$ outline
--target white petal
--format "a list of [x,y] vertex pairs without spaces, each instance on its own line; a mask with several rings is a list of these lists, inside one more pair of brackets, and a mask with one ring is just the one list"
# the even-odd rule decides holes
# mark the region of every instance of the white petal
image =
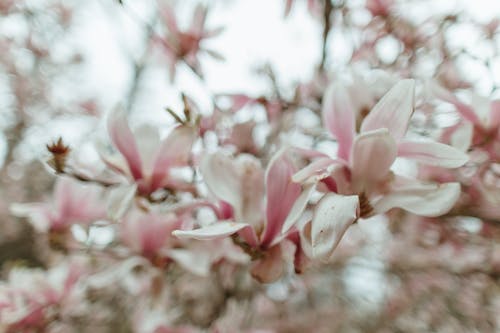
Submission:
[[264,194],[264,172],[261,167],[259,161],[250,155],[240,155],[236,160],[221,153],[217,153],[211,155],[205,156],[200,163],[200,170],[208,187],[215,195],[219,199],[227,202],[233,207],[237,220],[255,224],[261,220],[261,212]]
[[323,157],[313,161],[308,165],[297,172],[292,176],[292,181],[298,183],[315,183],[329,175],[331,171],[329,167],[337,162],[327,157]]
[[398,146],[398,156],[413,159],[424,164],[448,168],[456,168],[465,164],[469,159],[468,155],[457,149],[441,143],[431,141],[415,142],[406,141],[400,143]]
[[135,196],[137,190],[137,186],[135,185],[125,185],[116,187],[111,190],[109,196],[108,200],[107,207],[108,216],[114,221],[121,219],[124,215],[130,206]]
[[348,228],[358,217],[359,201],[357,196],[345,196],[329,193],[322,198],[317,204],[312,221],[311,233],[312,247],[312,253],[314,258],[329,258]]
[[210,259],[210,255],[206,253],[194,252],[189,250],[179,249],[171,249],[166,252],[167,255],[183,268],[188,271],[192,273],[200,276],[205,277],[209,275],[211,263]]
[[383,197],[373,205],[376,213],[383,213],[393,208],[398,207],[417,215],[433,217],[442,215],[448,212],[453,206],[457,200],[460,194],[460,183],[430,184],[425,184],[415,183],[404,185],[393,189],[390,194]]
[[282,228],[282,233],[286,233],[297,221],[301,216],[304,211],[311,196],[315,189],[315,184],[310,184],[305,186],[301,194],[297,199],[285,221]]
[[241,230],[246,227],[249,227],[249,224],[245,223],[223,222],[217,222],[208,226],[197,229],[191,230],[175,230],[171,234],[181,239],[187,239],[208,240],[212,239],[223,238],[233,234]]
[[364,186],[369,186],[371,183],[379,181],[388,175],[390,168],[396,158],[397,152],[397,145],[393,138],[389,133],[387,129],[380,129],[364,133],[356,137],[353,146],[351,166],[352,176],[352,182],[355,184],[356,190],[362,191]]
[[407,130],[408,125],[414,106],[414,99],[415,81],[411,79],[407,79],[400,81],[383,96],[370,112],[364,120],[361,127],[361,132],[364,132],[374,130],[381,128],[387,128],[392,136],[397,141],[404,137]]

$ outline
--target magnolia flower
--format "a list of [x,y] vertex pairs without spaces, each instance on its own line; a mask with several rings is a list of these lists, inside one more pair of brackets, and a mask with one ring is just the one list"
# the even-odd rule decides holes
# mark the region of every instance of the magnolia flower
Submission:
[[450,92],[433,82],[430,82],[428,86],[429,94],[453,105],[459,113],[464,121],[454,128],[451,139],[455,137],[459,137],[462,146],[466,149],[471,145],[487,152],[492,159],[500,159],[500,100],[490,100],[475,94],[472,95],[472,101],[471,105],[462,102]]
[[83,274],[80,266],[73,264],[68,264],[55,267],[46,272],[18,268],[10,270],[8,280],[0,285],[0,326],[3,332],[25,332],[44,331],[48,325],[59,317],[63,317],[64,313],[76,306],[81,299],[74,288]]
[[[264,175],[263,171],[258,160],[251,156],[243,154],[234,159],[219,153],[206,156],[201,162],[200,168],[208,187],[222,203],[220,214],[227,219],[193,230],[176,230],[173,234],[182,239],[196,239],[203,240],[223,238],[232,235],[237,243],[241,245],[255,260],[252,269],[252,275],[262,282],[269,282],[281,276],[283,268],[283,257],[290,250],[290,246],[282,242],[290,235],[281,233],[282,226],[289,215],[296,200],[300,196],[301,185],[291,182],[291,177],[296,170],[287,156],[284,152],[280,152],[272,159]],[[265,210],[265,219],[262,215]],[[266,197],[265,203],[262,199]]]
[[170,7],[166,6],[162,7],[160,12],[164,23],[168,30],[168,35],[164,37],[157,37],[153,40],[165,50],[165,55],[169,58],[170,76],[174,80],[176,66],[179,61],[184,61],[196,74],[201,76],[201,71],[198,56],[201,50],[205,52],[217,59],[224,59],[221,55],[214,51],[209,49],[204,49],[200,46],[203,40],[217,36],[224,30],[220,28],[210,30],[206,30],[205,25],[207,10],[208,9],[198,4],[194,12],[190,27],[185,31],[180,30],[174,13]]
[[108,131],[113,143],[120,153],[112,155],[101,154],[104,162],[113,169],[138,185],[138,192],[142,195],[149,195],[157,190],[164,188],[175,189],[186,189],[190,186],[172,178],[170,172],[172,168],[186,166],[189,160],[192,146],[196,137],[196,132],[193,127],[186,125],[179,125],[173,129],[165,139],[161,140],[157,129],[147,126],[142,126],[134,134],[130,129],[124,112],[121,108],[117,108],[110,115],[108,119]]
[[38,231],[47,232],[47,231],[58,232],[65,232],[74,224],[89,224],[106,216],[106,210],[101,198],[101,189],[96,186],[84,184],[67,177],[58,177],[56,180],[52,201],[40,203],[19,203],[11,205],[11,211],[14,215],[22,217],[28,217],[30,221]]
[[172,214],[164,215],[159,215],[152,213],[145,214],[134,211],[125,216],[120,226],[121,238],[124,244],[139,254],[150,260],[156,264],[161,264],[168,257],[167,252],[177,240],[171,236],[171,232],[176,229],[180,228],[183,221]]
[[137,254],[147,259],[154,265],[161,268],[173,261],[186,270],[194,274],[201,276],[208,276],[212,264],[222,259],[227,259],[232,262],[237,263],[246,263],[246,255],[225,239],[214,241],[214,246],[209,246],[209,244],[198,244],[192,241],[184,244],[178,238],[171,236],[174,230],[186,228],[186,225],[191,224],[185,216],[177,216],[173,214],[158,214],[153,212],[143,213],[135,210],[125,216],[119,225],[121,242]]
[[[292,177],[295,182],[314,184],[321,183],[329,192],[317,204],[311,224],[304,228],[309,237],[313,257],[329,257],[350,225],[359,217],[367,217],[385,212],[393,208],[398,207],[419,215],[428,216],[442,215],[450,209],[460,194],[459,183],[435,184],[426,183],[396,175],[391,171],[391,167],[398,156],[413,159],[421,163],[440,167],[455,168],[464,164],[468,159],[467,155],[452,147],[432,141],[409,141],[404,138],[413,109],[414,101],[414,80],[402,80],[393,87],[373,108],[361,123],[360,133],[356,133],[355,118],[350,98],[346,90],[341,86],[334,84],[328,90],[325,99],[323,111],[323,119],[326,127],[337,140],[338,148],[337,159],[332,159],[326,155],[320,156]],[[294,223],[284,225],[285,233]]]

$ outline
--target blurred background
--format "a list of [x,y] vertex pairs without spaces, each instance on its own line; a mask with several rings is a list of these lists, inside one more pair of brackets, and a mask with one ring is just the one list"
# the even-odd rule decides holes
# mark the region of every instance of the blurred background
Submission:
[[[243,94],[257,98],[294,100],[300,87],[323,92],[326,85],[323,79],[354,69],[359,73],[380,69],[424,80],[437,76],[444,82],[452,79],[460,87],[490,98],[500,98],[500,68],[498,28],[500,16],[500,0],[419,0],[396,1],[390,8],[394,30],[384,35],[380,32],[387,16],[379,14],[363,0],[332,1],[334,9],[330,32],[324,36],[323,1],[238,0],[189,1],[77,0],[0,0],[0,229],[0,262],[4,281],[12,268],[18,266],[45,268],[51,266],[37,233],[26,219],[11,215],[11,204],[43,201],[50,197],[55,178],[45,163],[49,157],[46,146],[60,137],[71,147],[74,160],[84,168],[95,170],[103,168],[98,151],[110,147],[105,124],[107,113],[119,104],[125,108],[133,127],[148,123],[164,129],[174,122],[164,108],[183,109],[182,92],[193,100],[202,115],[210,116],[214,109],[214,99],[224,107],[222,95]],[[296,333],[313,327],[318,332],[500,332],[500,258],[498,214],[487,224],[475,215],[448,223],[411,223],[412,217],[388,216],[355,227],[332,264],[258,288],[254,298],[240,295],[227,301],[222,312],[212,314],[220,304],[219,295],[198,293],[187,300],[180,295],[174,310],[181,313],[173,322],[224,332],[256,328]],[[207,7],[205,30],[224,28],[218,34],[203,41],[203,50],[194,62],[172,60],[161,41],[172,32],[164,8],[171,8],[182,31],[197,23],[193,13],[200,3]],[[246,107],[236,118],[235,123],[263,119],[265,105],[257,103]],[[444,109],[433,117],[439,128],[453,124],[457,117]],[[319,126],[320,118],[301,105],[303,125],[313,128]],[[301,131],[291,130],[287,140],[299,144],[305,140]],[[108,332],[141,331],[109,324]],[[410,221],[405,224],[387,222],[392,218]]]

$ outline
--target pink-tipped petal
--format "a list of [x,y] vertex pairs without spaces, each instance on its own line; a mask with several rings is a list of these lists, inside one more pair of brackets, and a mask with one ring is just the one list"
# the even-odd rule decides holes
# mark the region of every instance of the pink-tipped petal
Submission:
[[354,135],[355,135],[355,111],[347,89],[342,85],[334,82],[328,89],[325,95],[325,100],[323,104],[322,113],[324,125],[337,140],[338,146],[337,156],[342,159],[347,160],[349,156]]
[[386,177],[392,164],[395,160],[397,155],[397,145],[393,138],[389,133],[387,129],[379,129],[374,131],[364,133],[356,137],[353,146],[351,165],[352,180],[357,190],[365,190],[362,188],[358,188],[381,180]]
[[223,222],[216,222],[216,223],[200,228],[192,230],[176,230],[171,233],[178,238],[183,239],[188,239],[207,240],[223,238],[232,235],[245,228],[250,227],[247,223]]
[[280,234],[282,227],[294,204],[301,192],[301,187],[299,184],[292,182],[292,175],[297,171],[286,152],[282,150],[275,155],[271,161],[266,171],[266,181],[267,187],[266,195],[267,199],[266,212],[267,224],[263,235],[261,239],[262,246],[268,246],[277,235]]
[[161,144],[154,163],[152,175],[152,188],[156,189],[162,186],[162,183],[167,175],[171,167],[182,166],[188,163],[191,153],[191,149],[196,137],[196,133],[194,128],[187,126],[180,126],[175,128]]
[[350,225],[357,219],[359,208],[359,201],[357,196],[345,196],[329,193],[322,198],[318,203],[315,209],[311,227],[312,257],[317,258],[326,259],[330,257],[332,253],[337,246]]
[[446,168],[456,168],[464,165],[469,159],[468,155],[457,149],[441,143],[429,141],[421,142],[404,141],[398,144],[398,156],[412,159],[424,164]]
[[453,206],[457,200],[460,194],[460,183],[430,184],[425,184],[414,182],[399,186],[395,186],[389,194],[384,196],[377,202],[373,206],[376,213],[383,213],[393,208],[401,208],[417,215],[433,217],[442,215],[448,212]]
[[132,176],[135,180],[142,178],[142,170],[140,154],[133,134],[128,124],[124,110],[120,107],[116,107],[109,116],[107,124],[110,137],[116,147],[125,158]]
[[366,117],[361,126],[361,132],[365,132],[382,128],[387,128],[395,140],[398,141],[403,138],[407,130],[408,125],[414,106],[414,99],[415,81],[411,79],[406,79],[399,82],[385,94]]

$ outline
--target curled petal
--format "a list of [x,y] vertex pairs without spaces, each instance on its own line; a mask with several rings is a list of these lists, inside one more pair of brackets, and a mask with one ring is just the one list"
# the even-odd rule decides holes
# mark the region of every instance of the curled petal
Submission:
[[429,141],[427,142],[414,142],[407,141],[399,143],[398,147],[398,156],[409,158],[428,165],[437,166],[447,168],[456,168],[465,164],[469,159],[468,155],[457,149],[441,143]]
[[197,229],[191,230],[175,230],[171,234],[181,239],[187,239],[208,240],[222,238],[232,235],[245,228],[250,227],[250,225],[246,223],[242,223],[226,222],[222,222],[217,222],[208,226]]
[[329,167],[336,163],[336,161],[331,159],[327,157],[323,157],[315,160],[305,167],[297,172],[292,176],[292,180],[297,183],[315,183],[328,176],[331,171]]
[[[393,138],[389,133],[387,129],[379,129],[374,131],[364,133],[356,137],[353,146],[352,158],[351,163],[352,179],[358,188],[380,180],[387,176],[389,170],[397,155],[397,145]],[[363,190],[361,187],[357,190]]]
[[110,137],[116,147],[125,158],[132,176],[135,180],[142,178],[142,170],[140,154],[133,134],[128,125],[124,110],[120,107],[116,107],[109,116],[107,124]]
[[325,259],[329,258],[350,225],[357,219],[359,212],[359,201],[357,196],[345,196],[329,193],[322,198],[318,203],[315,209],[311,227],[312,254],[314,258],[321,258]]
[[442,215],[448,212],[453,206],[457,200],[460,194],[460,183],[430,184],[425,184],[413,182],[402,186],[396,186],[389,194],[384,196],[377,202],[373,206],[376,213],[383,213],[395,207],[401,208],[417,215],[433,217]]
[[323,105],[322,113],[324,125],[337,140],[338,144],[338,157],[347,160],[349,156],[354,135],[355,135],[355,112],[347,90],[343,85],[334,82],[328,89],[325,95],[325,101]]
[[361,132],[365,132],[382,128],[387,128],[395,140],[399,140],[404,137],[407,130],[408,125],[414,106],[414,99],[415,81],[411,79],[406,79],[399,82],[385,94],[366,117],[361,126]]

